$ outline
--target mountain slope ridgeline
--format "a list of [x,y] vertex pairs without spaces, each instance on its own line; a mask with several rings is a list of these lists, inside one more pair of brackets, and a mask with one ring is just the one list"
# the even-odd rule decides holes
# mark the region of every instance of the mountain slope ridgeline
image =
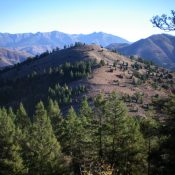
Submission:
[[152,61],[159,65],[172,69],[175,69],[175,37],[171,35],[163,34],[159,34],[157,35],[153,35],[145,39],[142,39],[129,45],[123,45],[113,44],[108,46],[107,48],[114,49],[115,49],[121,53],[128,56],[135,55],[139,56],[147,60]]

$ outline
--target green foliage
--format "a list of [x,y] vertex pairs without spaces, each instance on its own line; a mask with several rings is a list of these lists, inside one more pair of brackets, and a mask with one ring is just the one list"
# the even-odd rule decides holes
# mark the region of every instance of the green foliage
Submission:
[[63,151],[66,155],[71,156],[72,160],[72,168],[74,173],[76,174],[80,174],[80,167],[81,163],[83,163],[84,152],[82,143],[84,139],[84,128],[82,123],[80,119],[77,115],[73,107],[71,107],[68,112],[66,119],[64,122],[64,132],[61,143],[62,143]]
[[36,105],[36,109],[34,118],[34,122],[31,128],[30,129],[30,133],[27,145],[25,146],[28,146],[29,152],[27,152],[27,160],[28,158],[27,164],[29,168],[29,174],[39,174],[37,175],[43,174],[47,175],[51,174],[55,174],[58,173],[60,156],[61,156],[60,145],[57,140],[54,134],[52,127],[51,122],[47,115],[47,113],[42,102],[40,102]]
[[[64,64],[46,69],[42,70],[36,70],[27,75],[27,76],[12,80],[4,80],[0,81],[0,105],[4,106],[8,106],[12,105],[12,107],[17,106],[16,102],[23,101],[24,106],[25,106],[27,111],[34,112],[34,106],[40,99],[46,103],[49,97],[53,99],[58,101],[59,105],[63,104],[67,104],[72,102],[72,96],[77,95],[81,93],[86,91],[86,87],[83,85],[78,86],[73,89],[69,88],[69,90],[65,89],[64,84],[68,84],[73,81],[78,80],[82,78],[87,77],[91,74],[93,69],[97,64],[94,60],[88,61],[81,61],[73,63],[68,62]],[[54,89],[58,84],[62,87],[61,90],[65,92],[65,94],[62,94],[61,100],[59,101],[60,96],[54,96],[54,92],[49,92],[50,86],[53,91],[56,89]],[[72,91],[71,93],[70,95],[70,91]],[[41,86],[42,83],[42,88]]]
[[152,174],[154,172],[154,168],[155,168],[152,162],[152,152],[158,149],[159,145],[159,137],[158,139],[159,129],[160,125],[159,122],[154,119],[153,118],[153,113],[150,111],[146,114],[147,118],[141,118],[139,122],[140,122],[140,125],[141,131],[145,140],[145,147],[147,154],[147,172],[148,174]]
[[81,126],[79,118],[78,118],[76,113],[73,107],[71,107],[68,112],[67,117],[64,124],[65,125],[64,140],[64,144],[65,144],[64,146],[67,154],[69,155],[76,156],[76,152],[80,151],[78,149],[78,143],[80,134],[79,136],[79,130]]
[[109,148],[107,155],[109,155],[109,160],[113,165],[115,168],[115,172],[119,172],[123,174],[131,173],[132,174],[137,174],[142,172],[144,175],[144,166],[145,162],[144,149],[143,150],[144,144],[144,140],[140,131],[139,125],[138,124],[134,119],[129,117],[127,113],[127,110],[125,106],[120,100],[117,94],[113,93],[114,94],[111,94],[108,101],[106,105],[106,117],[107,119],[106,124],[107,130],[106,128],[107,138],[107,144],[105,147]]
[[[8,106],[12,104],[16,107],[21,100],[22,102],[15,113],[10,107],[7,112],[5,108],[0,110],[0,174],[4,175],[8,174],[21,175],[32,175],[93,174],[113,174],[120,175],[169,174],[174,174],[175,171],[174,166],[175,154],[174,150],[175,144],[175,140],[174,136],[175,130],[175,122],[174,118],[175,110],[175,98],[173,95],[170,99],[160,101],[160,98],[156,97],[152,98],[155,109],[160,111],[164,117],[162,124],[153,119],[148,114],[146,118],[139,119],[134,117],[130,117],[126,107],[116,93],[108,94],[110,95],[99,94],[89,103],[86,97],[80,102],[78,101],[83,93],[86,92],[86,87],[80,84],[76,86],[72,81],[81,79],[89,76],[97,65],[96,61],[82,61],[74,63],[67,62],[59,66],[54,66],[44,70],[35,70],[25,77],[12,80],[6,80],[0,81],[0,105]],[[138,62],[132,63],[133,80],[133,84],[138,85],[146,81],[149,77],[157,75],[158,79],[154,76],[156,88],[157,82],[162,81],[162,86],[166,88],[165,79],[172,79],[172,75],[165,71],[159,72],[155,66],[150,62],[145,62],[143,59],[130,57]],[[126,95],[122,98],[131,103],[142,103],[143,99],[143,95],[135,92],[132,96]],[[116,61],[113,66],[119,65],[121,70],[125,71],[129,67],[127,62],[120,63]],[[147,73],[144,74],[139,71],[143,65],[142,63],[146,64]],[[47,108],[45,108],[42,102],[37,103],[35,111],[32,107],[40,100],[47,104]],[[51,53],[47,52],[35,58],[39,59]],[[75,43],[75,46],[65,46],[70,47],[84,46],[80,43]],[[100,64],[105,66],[105,61],[101,60]],[[36,60],[32,59],[22,64]],[[20,69],[20,65],[16,65],[17,69]],[[52,51],[55,52],[59,51],[59,49]],[[72,86],[69,86],[70,82]]]
[[16,125],[23,131],[25,128],[29,127],[31,123],[30,119],[27,114],[25,109],[22,103],[21,102],[18,111],[17,109],[17,114],[15,120]]
[[[175,135],[174,137],[175,129],[175,95],[171,95],[168,100],[164,105],[164,115],[166,115],[167,119],[166,119],[164,124],[160,129],[161,137],[163,137],[163,139],[158,150],[155,150],[153,153],[153,160],[155,168],[156,173],[169,175],[174,174],[175,170],[175,161],[174,163],[175,155],[175,149],[174,151],[175,143]],[[155,156],[156,154],[156,158],[155,160]]]
[[88,119],[92,119],[92,110],[88,103],[87,97],[86,97],[82,100],[81,105],[79,111],[79,115],[82,119],[84,117]]
[[12,108],[10,106],[9,109],[7,110],[7,114],[14,122],[16,118],[16,116]]
[[[32,122],[29,119],[27,112],[21,103],[15,114],[11,108],[7,112],[5,108],[0,109],[0,174],[7,175],[11,174],[18,175],[50,175],[83,174],[81,173],[98,174],[109,173],[118,175],[121,174],[140,175],[149,174],[175,174],[174,164],[175,154],[174,150],[175,142],[174,134],[175,130],[175,122],[174,118],[175,110],[175,96],[171,96],[168,100],[162,102],[161,106],[163,114],[168,117],[162,124],[153,118],[155,114],[149,111],[145,118],[130,117],[126,107],[119,96],[115,93],[111,93],[108,97],[101,93],[94,98],[89,105],[88,99],[85,97],[78,108],[70,107],[66,116],[64,112],[63,115],[56,100],[49,99],[46,112],[43,102],[39,102],[36,107]],[[139,100],[141,94],[135,94],[136,95]],[[68,63],[66,66],[70,66]]]
[[56,84],[53,88],[50,87],[48,91],[48,93],[49,97],[58,101],[59,105],[70,104],[73,100],[73,98],[85,92],[86,92],[86,87],[83,85],[79,85],[74,88],[73,89],[69,87],[65,84],[64,86],[60,86],[60,84]]
[[22,160],[21,153],[21,148],[18,142],[17,143],[18,130],[17,130],[13,121],[11,117],[7,115],[7,113],[5,109],[3,108],[4,109],[0,109],[0,174],[5,175],[13,174],[14,175],[22,175],[26,173],[27,171],[26,167],[24,165],[23,158]]
[[56,135],[58,141],[62,139],[63,129],[63,124],[64,120],[62,115],[58,104],[57,101],[53,101],[52,99],[49,99],[49,102],[47,110],[48,111],[48,115],[51,121],[52,127],[55,134],[55,137]]

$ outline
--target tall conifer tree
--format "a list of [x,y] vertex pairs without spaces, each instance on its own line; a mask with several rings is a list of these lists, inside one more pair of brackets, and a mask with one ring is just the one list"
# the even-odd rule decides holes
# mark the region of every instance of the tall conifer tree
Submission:
[[39,102],[36,106],[36,107],[33,126],[31,127],[29,143],[28,147],[29,151],[28,154],[28,158],[29,174],[42,175],[59,174],[59,166],[60,166],[59,162],[61,154],[60,147],[60,145],[57,140],[55,136],[52,128],[50,119],[49,118],[42,102]]
[[11,117],[7,115],[7,113],[5,109],[3,108],[0,112],[0,174],[5,175],[22,175],[26,173],[27,171],[27,170],[24,165],[23,162],[21,155],[21,148],[19,144],[17,139],[16,128],[14,123]]
[[31,124],[30,119],[28,116],[26,111],[22,103],[20,103],[20,105],[17,111],[16,120],[17,121],[15,121],[17,126],[23,131],[27,129],[30,125]]

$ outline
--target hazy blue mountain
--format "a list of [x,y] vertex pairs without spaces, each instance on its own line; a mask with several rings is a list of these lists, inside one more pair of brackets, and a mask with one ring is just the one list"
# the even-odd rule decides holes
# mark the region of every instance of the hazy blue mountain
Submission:
[[66,45],[74,44],[76,42],[81,42],[89,44],[93,43],[104,46],[104,47],[110,44],[111,43],[128,43],[128,41],[122,38],[113,35],[100,32],[99,33],[83,34],[68,34],[61,32],[55,31],[51,31],[53,32],[48,32],[40,33],[42,32],[34,33],[24,33],[18,34],[0,33],[0,47],[8,48],[12,48],[18,50],[27,52],[34,55],[39,54],[47,50],[50,50],[56,47],[63,48],[65,44]]
[[175,69],[175,36],[164,34],[159,34],[157,35],[153,35],[145,39],[142,39],[127,46],[127,45],[122,47],[118,47],[118,44],[116,45],[117,47],[114,47],[114,43],[111,48],[110,45],[106,47],[113,49],[115,48],[116,50],[125,55],[137,55],[147,60],[150,60],[162,66],[166,66],[164,67]]
[[93,44],[91,43],[95,44],[104,46],[104,47],[110,44],[115,42],[118,43],[129,43],[128,41],[120,37],[109,34],[108,34],[101,32],[97,32],[99,33],[93,32],[95,33],[87,34],[88,35],[83,34],[75,35],[71,35],[71,36],[73,39],[74,40],[82,42],[88,44]]

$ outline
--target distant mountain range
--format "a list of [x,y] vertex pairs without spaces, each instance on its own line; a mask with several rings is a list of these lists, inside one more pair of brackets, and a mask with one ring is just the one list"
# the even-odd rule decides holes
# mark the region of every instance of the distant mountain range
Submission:
[[32,56],[32,55],[26,52],[22,51],[18,51],[4,48],[0,48],[0,67],[4,67],[13,65],[17,63],[19,63],[25,60],[27,59],[25,58]]
[[147,60],[150,60],[160,65],[171,69],[175,69],[175,36],[165,34],[153,35],[145,39],[142,39],[136,42],[132,43],[120,37],[105,33],[101,32],[96,33],[96,32],[89,34],[68,34],[56,31],[51,32],[25,33],[18,34],[0,33],[0,67],[2,67],[15,64],[24,60],[28,57],[43,53],[47,50],[51,50],[57,47],[62,48],[66,45],[70,45],[76,42],[80,42],[88,44],[97,44],[112,50],[116,50],[121,53],[128,56],[132,55],[136,55],[141,57]]
[[129,43],[128,41],[120,37],[109,34],[108,34],[101,32],[96,33],[96,32],[89,34],[68,34],[56,31],[51,31],[53,32],[49,32],[41,33],[42,32],[34,33],[24,33],[18,34],[0,33],[0,47],[13,49],[21,51],[24,51],[34,55],[39,54],[47,50],[50,50],[56,47],[63,48],[65,44],[66,45],[74,44],[76,42],[80,42],[88,44],[92,44],[93,43],[99,45],[106,46],[112,43]]
[[159,65],[172,69],[175,69],[175,36],[164,34],[159,34],[157,35],[153,35],[145,39],[142,39],[138,41],[131,44],[123,44],[113,43],[106,47],[109,49],[114,50],[114,49],[125,55],[129,56],[132,55],[136,55],[148,60],[152,61]]

